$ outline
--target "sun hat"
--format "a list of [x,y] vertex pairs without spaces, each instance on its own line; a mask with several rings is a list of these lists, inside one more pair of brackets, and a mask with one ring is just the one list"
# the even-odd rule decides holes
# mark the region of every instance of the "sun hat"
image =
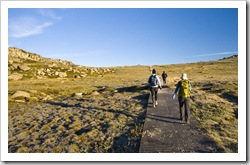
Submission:
[[188,80],[187,74],[185,73],[183,73],[180,78],[180,79],[187,80]]

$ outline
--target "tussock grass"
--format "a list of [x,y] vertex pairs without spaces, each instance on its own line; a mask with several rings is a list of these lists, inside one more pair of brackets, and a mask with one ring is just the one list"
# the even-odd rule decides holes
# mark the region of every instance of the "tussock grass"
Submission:
[[[43,79],[27,79],[15,81],[9,81],[9,97],[17,90],[28,91],[32,97],[37,97],[37,101],[28,102],[24,104],[20,103],[16,103],[9,99],[9,137],[15,136],[15,138],[9,138],[9,152],[57,152],[55,153],[67,152],[138,152],[140,140],[143,130],[143,124],[149,91],[146,87],[148,78],[151,75],[149,66],[134,66],[116,67],[114,73],[108,73],[103,77],[94,75],[79,79],[70,78],[54,79],[47,78]],[[167,86],[173,90],[182,73],[187,73],[193,88],[191,95],[191,112],[201,125],[216,142],[223,148],[225,152],[238,152],[238,120],[237,116],[238,108],[238,57],[221,60],[208,62],[184,64],[153,66],[157,71],[157,74],[161,77],[161,72],[166,71],[168,75],[167,82]],[[77,98],[73,97],[74,93],[83,93],[83,97]],[[46,96],[52,96],[52,101],[43,100]],[[25,140],[33,141],[33,145]],[[24,123],[30,123],[30,126],[25,125]],[[31,90],[36,91],[32,93]]]

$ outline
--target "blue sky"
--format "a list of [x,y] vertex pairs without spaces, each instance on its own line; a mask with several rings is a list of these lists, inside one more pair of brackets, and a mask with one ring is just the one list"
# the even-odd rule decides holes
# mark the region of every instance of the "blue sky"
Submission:
[[8,11],[8,46],[20,48],[35,53],[39,54],[44,57],[67,60],[79,65],[99,67],[111,66],[138,65],[158,65],[184,63],[214,60],[233,55],[238,53],[238,9],[228,8],[98,8],[46,8],[41,9],[37,8],[10,8]]

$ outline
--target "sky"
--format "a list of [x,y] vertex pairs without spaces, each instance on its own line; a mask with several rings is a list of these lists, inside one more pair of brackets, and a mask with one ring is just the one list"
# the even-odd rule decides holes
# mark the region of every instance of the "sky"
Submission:
[[8,8],[8,47],[16,47],[49,58],[53,58],[66,60],[78,65],[98,67],[145,65],[160,65],[186,63],[215,60],[238,54],[238,8]]

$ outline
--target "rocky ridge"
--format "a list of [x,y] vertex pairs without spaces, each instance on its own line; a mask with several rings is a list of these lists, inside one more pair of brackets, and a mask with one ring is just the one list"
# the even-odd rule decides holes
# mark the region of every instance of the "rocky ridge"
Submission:
[[65,60],[48,58],[43,57],[37,54],[28,52],[18,48],[10,47],[8,50],[8,79],[11,80],[17,80],[30,78],[34,79],[51,78],[83,78],[87,76],[102,76],[102,78],[105,74],[115,72],[114,70],[107,68],[100,68],[88,67],[76,65],[71,62]]

